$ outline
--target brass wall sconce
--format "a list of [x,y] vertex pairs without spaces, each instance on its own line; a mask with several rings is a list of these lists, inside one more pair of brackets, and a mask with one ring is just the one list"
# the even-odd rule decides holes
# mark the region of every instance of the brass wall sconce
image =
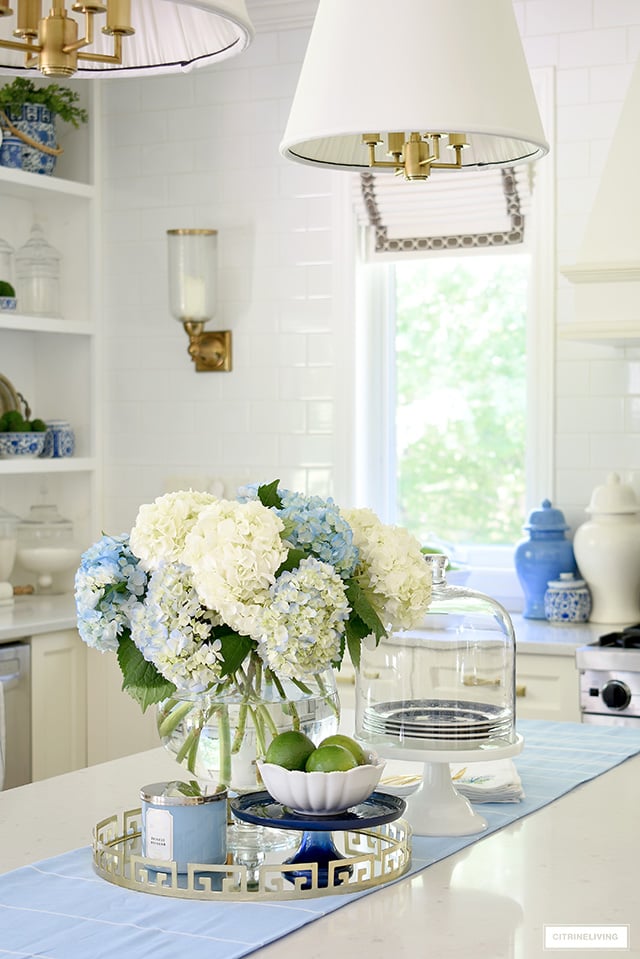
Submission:
[[228,371],[232,369],[232,343],[231,330],[205,332],[205,324],[214,317],[216,310],[217,276],[217,231],[208,229],[174,229],[167,231],[169,262],[169,296],[171,313],[183,326],[189,338],[188,352],[194,362],[196,372],[209,372]]

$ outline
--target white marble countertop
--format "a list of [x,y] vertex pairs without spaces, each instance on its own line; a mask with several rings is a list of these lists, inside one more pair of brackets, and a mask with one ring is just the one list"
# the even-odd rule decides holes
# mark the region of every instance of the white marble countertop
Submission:
[[0,644],[36,635],[76,627],[76,612],[73,594],[47,595],[17,596],[11,606],[0,606]]
[[[320,959],[350,959],[366,948],[368,959],[388,959],[391,951],[402,957],[430,956],[448,959],[541,959],[544,925],[630,924],[631,949],[622,955],[640,956],[640,923],[637,906],[637,870],[640,857],[638,814],[640,807],[640,755],[628,761],[534,813],[482,839],[413,876],[378,890],[252,954],[260,959]],[[135,807],[140,784],[175,777],[175,763],[161,748],[0,793],[0,873],[90,843],[93,825],[118,809]],[[588,956],[612,956],[614,952],[589,949]],[[570,950],[571,957],[587,955],[586,951]]]

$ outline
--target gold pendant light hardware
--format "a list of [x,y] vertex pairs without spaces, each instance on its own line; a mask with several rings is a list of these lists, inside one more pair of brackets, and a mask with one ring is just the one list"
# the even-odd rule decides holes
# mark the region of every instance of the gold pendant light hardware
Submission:
[[118,75],[130,77],[177,74],[209,66],[242,53],[252,41],[254,32],[246,7],[247,0],[134,0],[49,0],[0,0],[0,71],[20,76],[26,69],[37,69],[43,76],[99,79]]
[[[48,16],[41,17],[41,0],[17,0],[17,25],[13,35],[24,39],[24,43],[0,39],[0,47],[24,51],[26,68],[36,66],[44,76],[71,77],[78,69],[78,60],[122,64],[122,53],[121,38],[134,33],[130,16],[130,0],[112,0],[107,4],[94,1],[73,3],[71,10],[84,15],[84,36],[78,38],[78,22],[68,14],[64,0],[52,0]],[[84,52],[84,48],[92,45],[94,41],[94,17],[107,13],[107,25],[101,32],[114,36],[112,54],[103,54]],[[3,15],[13,12],[8,8],[0,10]]]
[[218,331],[204,332],[204,322],[184,320],[182,324],[189,337],[189,343],[188,352],[195,364],[196,372],[232,371],[231,337],[231,331]]
[[[407,140],[405,132],[392,132],[387,135],[387,155],[393,157],[391,161],[378,160],[376,156],[376,147],[384,141],[379,133],[362,133],[362,142],[368,146],[369,166],[373,168],[394,168],[396,175],[401,176],[406,180],[427,180],[432,169],[462,169],[462,150],[468,145],[466,135],[458,133],[436,133],[430,132],[422,134],[414,131],[410,133]],[[439,162],[440,154],[440,139],[447,136],[447,148],[455,151],[455,161],[447,163]]]
[[95,2],[84,3],[80,2],[73,3],[72,10],[75,12],[97,14],[105,13],[107,9],[106,4]]

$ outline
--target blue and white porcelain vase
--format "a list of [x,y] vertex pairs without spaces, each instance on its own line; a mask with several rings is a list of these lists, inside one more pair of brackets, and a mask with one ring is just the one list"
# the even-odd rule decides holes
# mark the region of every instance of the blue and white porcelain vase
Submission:
[[525,598],[523,617],[534,619],[546,619],[544,599],[549,581],[558,579],[561,573],[577,573],[576,562],[571,541],[566,538],[566,532],[569,528],[561,510],[554,508],[549,500],[545,499],[541,504],[541,508],[532,510],[523,530],[529,534],[527,538],[519,543],[515,552],[515,567]]
[[573,573],[561,573],[557,580],[551,580],[548,584],[544,599],[544,603],[546,619],[552,622],[564,624],[575,623],[584,623],[588,621],[591,609],[591,596],[585,581],[581,579],[576,579]]
[[49,175],[53,173],[56,164],[57,156],[31,145],[21,138],[20,132],[48,148],[56,149],[55,115],[46,107],[40,104],[26,103],[19,111],[8,107],[4,109],[8,120],[17,132],[7,127],[3,121],[2,141],[0,147],[0,165],[20,169],[27,172]]

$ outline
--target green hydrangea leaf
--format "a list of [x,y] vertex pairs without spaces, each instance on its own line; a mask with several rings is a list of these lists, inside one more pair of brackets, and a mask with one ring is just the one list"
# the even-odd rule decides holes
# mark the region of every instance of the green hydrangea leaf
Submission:
[[280,566],[276,572],[276,579],[283,571],[291,571],[298,568],[302,560],[306,558],[308,554],[302,549],[290,547],[287,557]]
[[279,478],[268,484],[259,486],[257,493],[260,501],[265,507],[278,509],[282,508],[283,502],[278,492]]
[[365,591],[355,580],[348,580],[346,587],[346,595],[351,608],[351,612],[346,624],[346,637],[350,658],[355,668],[359,668],[361,644],[363,639],[370,635],[375,636],[376,644],[387,634],[385,629]]
[[219,633],[215,630],[215,638],[220,641],[223,660],[223,664],[221,674],[223,677],[233,674],[240,666],[250,652],[256,648],[256,644],[251,638],[232,631],[225,625]]
[[148,706],[158,703],[172,695],[177,691],[175,685],[164,678],[158,671],[154,665],[146,660],[127,633],[123,635],[119,642],[117,657],[123,677],[122,689],[127,691],[141,707],[144,714]]

